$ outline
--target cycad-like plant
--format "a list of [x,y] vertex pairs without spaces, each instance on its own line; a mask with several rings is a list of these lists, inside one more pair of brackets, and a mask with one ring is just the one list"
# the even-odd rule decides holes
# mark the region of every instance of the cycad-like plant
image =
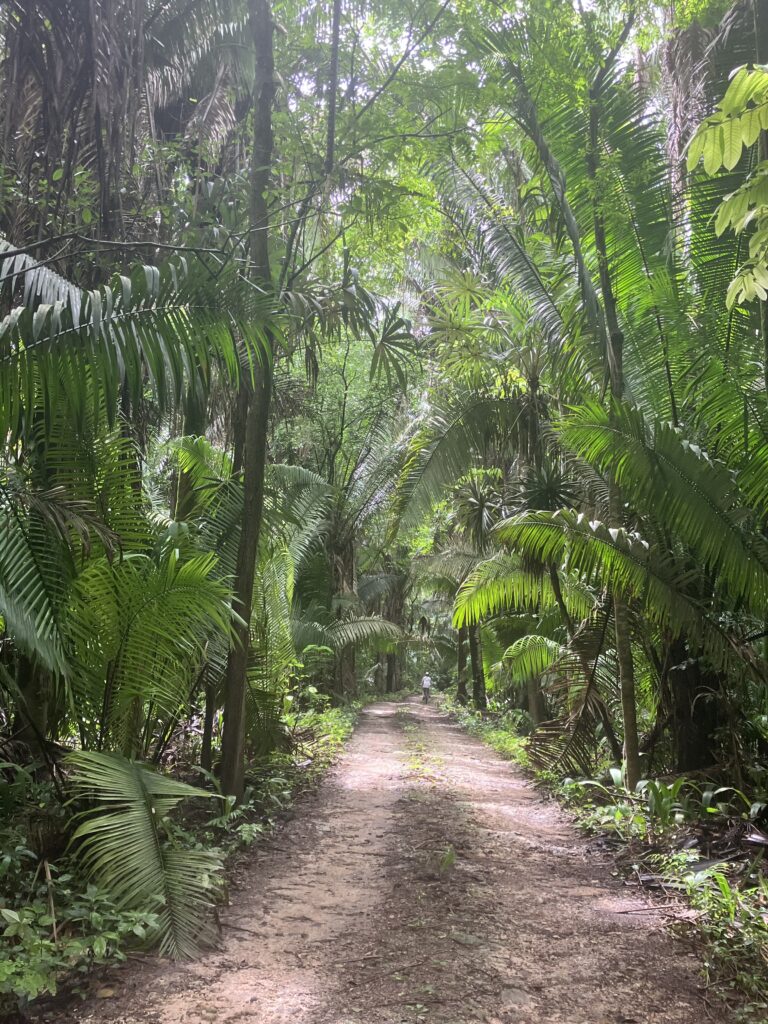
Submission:
[[[146,751],[157,719],[172,716],[188,706],[194,695],[192,688],[204,659],[204,644],[211,630],[229,637],[232,619],[229,587],[216,575],[216,557],[211,553],[182,560],[173,548],[157,560],[137,552],[111,563],[106,558],[93,560],[76,579],[67,608],[66,631],[71,647],[73,668],[67,683],[73,707],[90,708],[90,726],[84,729],[90,743],[99,747],[114,746],[132,754]],[[95,734],[88,733],[97,722]]]
[[215,850],[185,848],[175,839],[171,814],[181,801],[192,798],[209,798],[213,795],[175,780],[116,754],[77,752],[67,758],[72,771],[71,782],[76,799],[91,805],[76,815],[72,840],[87,874],[109,891],[118,906],[127,909],[153,909],[158,921],[155,939],[162,954],[178,958],[191,958],[216,938],[210,914],[223,862]]

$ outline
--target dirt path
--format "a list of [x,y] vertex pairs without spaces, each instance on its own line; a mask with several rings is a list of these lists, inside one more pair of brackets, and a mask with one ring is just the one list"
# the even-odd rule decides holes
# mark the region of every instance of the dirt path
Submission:
[[223,948],[197,963],[179,966],[152,962],[119,971],[115,997],[92,1002],[65,1019],[80,1024],[399,1024],[421,1021],[431,1024],[693,1024],[722,1019],[705,1006],[697,990],[695,959],[662,932],[658,915],[611,875],[610,865],[595,858],[553,804],[543,802],[514,769],[433,709],[415,705],[380,704],[367,709],[342,761],[314,796],[299,801],[294,819],[259,853],[225,915]]

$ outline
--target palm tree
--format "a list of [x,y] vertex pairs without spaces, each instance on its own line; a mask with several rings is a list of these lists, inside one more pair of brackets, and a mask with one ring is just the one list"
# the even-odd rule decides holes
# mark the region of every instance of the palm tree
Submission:
[[[693,231],[685,236],[674,221],[664,135],[630,74],[615,65],[629,22],[593,71],[598,42],[592,37],[576,79],[585,101],[575,109],[559,78],[525,50],[526,27],[515,25],[488,35],[489,69],[504,67],[516,126],[508,136],[518,153],[511,182],[498,161],[466,171],[457,157],[439,173],[438,185],[474,271],[495,289],[512,291],[544,343],[547,359],[540,381],[544,392],[557,397],[536,418],[543,441],[537,459],[554,472],[550,485],[541,478],[513,517],[499,525],[494,538],[512,550],[487,565],[460,593],[456,620],[544,599],[540,576],[526,577],[533,565],[554,567],[559,588],[592,588],[592,609],[559,609],[590,705],[599,685],[612,701],[609,673],[600,666],[614,662],[623,681],[624,738],[630,784],[638,775],[633,676],[636,661],[657,681],[659,701],[672,700],[679,763],[693,763],[685,733],[700,735],[718,690],[741,672],[763,676],[754,647],[763,599],[761,539],[737,524],[739,507],[762,519],[765,447],[763,398],[755,380],[755,322],[743,311],[725,309],[725,293],[734,270],[733,255],[712,232],[713,189],[697,176],[686,195]],[[471,462],[486,466],[491,436],[501,420],[520,425],[520,404],[482,395],[475,386],[453,416],[438,415],[413,448],[406,499],[416,483],[428,504]],[[565,648],[533,640],[509,655],[519,665],[552,667]],[[512,450],[525,453],[529,431],[509,433]],[[746,616],[735,632],[723,627],[744,600]],[[556,218],[549,237],[541,237],[545,216]],[[571,658],[557,670],[565,678],[574,671]],[[693,668],[689,674],[680,664],[682,651]],[[530,462],[520,479],[535,480]],[[568,715],[570,731],[584,717]],[[709,756],[703,742],[696,763]],[[559,602],[549,584],[547,600]]]
[[[8,442],[2,476],[2,528],[6,541],[0,561],[0,589],[5,630],[23,662],[19,676],[24,708],[38,710],[40,721],[26,724],[39,732],[47,702],[40,697],[52,684],[44,680],[49,674],[66,679],[74,669],[71,643],[63,624],[72,587],[84,565],[81,549],[83,543],[111,558],[120,547],[147,555],[152,535],[136,502],[141,486],[133,444],[117,427],[119,396],[133,399],[143,395],[147,379],[153,383],[159,409],[170,409],[182,394],[204,391],[215,370],[238,380],[241,353],[263,351],[266,337],[260,323],[245,316],[239,323],[227,291],[233,279],[225,275],[213,283],[204,267],[188,264],[141,268],[108,286],[86,292],[71,287],[51,305],[41,305],[37,294],[26,295],[28,303],[13,308],[0,329],[0,388],[3,394],[2,429]],[[257,301],[252,310],[267,308]]]

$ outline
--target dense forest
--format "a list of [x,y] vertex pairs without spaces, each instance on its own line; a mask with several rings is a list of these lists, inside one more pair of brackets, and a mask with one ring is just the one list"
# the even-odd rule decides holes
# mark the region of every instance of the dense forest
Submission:
[[730,836],[749,865],[717,890],[737,908],[753,965],[765,965],[768,890],[754,859],[768,843],[768,153],[768,4],[761,0],[463,2],[351,0],[11,0],[0,7],[0,427],[0,915],[0,1011],[15,1012],[137,945],[184,958],[204,945],[227,854],[257,836],[293,787],[332,758],[362,701],[411,689],[428,669],[446,703],[474,728],[505,733],[533,772],[589,802],[590,814],[641,844],[690,818]]

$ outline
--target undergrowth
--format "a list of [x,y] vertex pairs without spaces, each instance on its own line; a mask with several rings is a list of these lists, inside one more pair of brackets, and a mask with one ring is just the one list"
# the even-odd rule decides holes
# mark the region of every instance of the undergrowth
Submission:
[[738,1021],[768,1020],[768,888],[764,857],[768,844],[766,804],[750,799],[734,787],[706,787],[680,776],[673,781],[642,780],[632,793],[625,788],[620,768],[610,769],[605,779],[574,779],[534,770],[528,758],[519,713],[482,715],[457,703],[451,695],[442,694],[438,702],[470,733],[525,769],[568,809],[584,832],[608,841],[624,873],[639,880],[667,899],[684,901],[695,913],[679,918],[672,930],[697,939],[702,952],[705,987],[730,1003]]
[[[72,832],[71,809],[62,805],[61,795],[34,769],[7,763],[0,765],[0,804],[5,824],[0,825],[0,1020],[22,1019],[25,1008],[34,1000],[63,990],[83,994],[97,969],[125,960],[130,950],[151,947],[157,920],[157,905],[126,908],[84,876],[75,851],[67,845]],[[364,700],[337,709],[318,699],[302,710],[285,715],[291,741],[290,753],[277,752],[251,764],[245,798],[239,805],[220,795],[212,808],[209,801],[195,801],[165,824],[169,839],[177,848],[192,849],[203,847],[216,852],[222,878],[231,859],[273,829],[298,792],[314,784],[335,759],[349,736]],[[205,787],[218,792],[218,783],[213,775],[205,775]]]

